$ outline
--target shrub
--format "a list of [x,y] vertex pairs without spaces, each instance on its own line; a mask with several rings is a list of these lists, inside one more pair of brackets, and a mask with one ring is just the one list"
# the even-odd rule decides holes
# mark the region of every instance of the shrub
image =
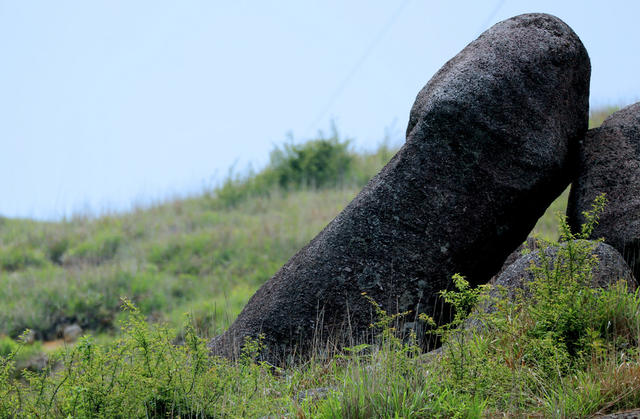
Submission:
[[[590,334],[594,325],[594,308],[599,308],[602,291],[591,288],[593,270],[598,263],[598,259],[593,253],[595,242],[586,240],[590,236],[605,205],[605,197],[602,195],[597,198],[591,211],[585,213],[587,221],[582,227],[581,231],[575,234],[571,232],[564,216],[560,221],[560,238],[563,243],[554,260],[549,260],[544,251],[540,251],[541,265],[530,267],[536,277],[531,285],[532,301],[527,308],[535,325],[529,333],[537,339],[548,338],[552,340],[555,347],[566,350],[573,360],[586,350],[585,346],[591,338]],[[543,249],[546,243],[540,242]]]
[[301,144],[286,143],[281,147],[276,146],[270,154],[270,161],[266,168],[258,173],[250,172],[244,176],[234,176],[232,171],[222,185],[215,192],[216,198],[226,205],[234,205],[250,196],[259,195],[268,195],[275,189],[291,190],[306,187],[318,188],[334,186],[341,184],[347,180],[351,171],[354,158],[348,151],[349,140],[341,140],[336,130],[333,126],[331,137],[324,137],[321,133],[319,138],[307,141]]
[[349,141],[341,141],[334,127],[333,135],[328,138],[320,138],[297,145],[292,143],[285,143],[282,148],[276,147],[270,154],[270,169],[279,187],[286,189],[306,186],[317,187],[334,186],[344,181],[345,177],[348,173],[353,158],[348,152]]
[[25,269],[29,267],[40,267],[45,265],[48,263],[46,258],[41,251],[24,246],[8,246],[6,247],[0,247],[0,270],[8,271],[11,272]]
[[63,263],[63,257],[65,253],[68,249],[71,244],[71,240],[67,237],[59,237],[61,238],[50,239],[46,245],[47,254],[49,259],[54,263],[60,265]]

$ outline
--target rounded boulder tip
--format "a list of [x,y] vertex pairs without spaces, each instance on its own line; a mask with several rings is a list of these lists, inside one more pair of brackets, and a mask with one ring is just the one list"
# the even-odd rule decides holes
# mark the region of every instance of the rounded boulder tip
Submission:
[[425,313],[440,322],[447,322],[449,311],[438,296],[440,290],[448,288],[454,273],[462,273],[474,285],[487,282],[499,269],[506,257],[524,240],[548,205],[570,184],[570,152],[587,131],[590,66],[588,54],[576,34],[558,18],[544,14],[526,14],[497,23],[445,64],[418,94],[410,114],[406,142],[386,166],[364,188],[347,207],[258,290],[226,333],[209,341],[212,354],[236,357],[247,338],[263,337],[262,359],[275,364],[308,356],[313,352],[369,340],[376,333],[369,325],[377,319],[370,298],[388,313],[411,311],[409,325],[418,313]]

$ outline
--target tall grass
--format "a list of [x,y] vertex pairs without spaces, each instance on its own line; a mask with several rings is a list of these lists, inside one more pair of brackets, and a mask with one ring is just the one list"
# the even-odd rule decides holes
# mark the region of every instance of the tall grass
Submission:
[[[23,380],[15,380],[17,352],[25,346],[14,345],[0,355],[0,417],[253,417],[272,416],[364,418],[383,417],[563,417],[578,418],[635,407],[640,403],[640,296],[619,283],[607,289],[592,289],[587,286],[593,265],[592,248],[577,241],[576,247],[560,246],[557,259],[542,262],[543,268],[535,268],[531,299],[504,296],[491,297],[497,309],[491,313],[471,310],[483,294],[456,275],[456,290],[443,291],[443,297],[457,308],[454,322],[434,331],[443,338],[443,349],[436,353],[422,354],[415,335],[400,337],[396,324],[410,313],[389,314],[369,298],[377,315],[372,341],[346,348],[331,358],[314,358],[304,364],[282,369],[257,361],[263,346],[261,339],[246,342],[241,358],[234,362],[209,356],[204,340],[198,334],[188,316],[181,336],[164,325],[149,323],[133,303],[123,300],[122,336],[102,344],[87,336],[74,346],[63,348],[52,354],[43,372],[22,371]],[[464,329],[469,312],[482,321],[483,328]],[[567,226],[561,223],[564,243],[575,243]],[[570,298],[557,299],[558,287],[572,289]],[[574,319],[584,323],[575,336]]]

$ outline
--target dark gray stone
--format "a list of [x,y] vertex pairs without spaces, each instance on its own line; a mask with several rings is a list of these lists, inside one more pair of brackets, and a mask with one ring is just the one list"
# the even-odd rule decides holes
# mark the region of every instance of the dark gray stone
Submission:
[[632,269],[636,278],[640,277],[640,102],[612,114],[599,128],[589,130],[579,149],[577,170],[570,194],[567,211],[569,224],[574,231],[578,231],[585,220],[582,212],[590,210],[594,200],[600,193],[605,193],[608,202],[591,237],[602,238],[620,252]]
[[[492,287],[491,293],[497,296],[497,288],[502,287],[507,291],[507,295],[512,297],[520,290],[524,291],[526,296],[528,290],[528,284],[534,280],[535,275],[531,268],[532,264],[538,267],[543,267],[542,251],[544,253],[551,269],[556,263],[560,246],[566,246],[566,243],[541,249],[537,245],[531,246],[530,241],[521,248],[529,253],[522,254],[512,263],[504,268],[502,272],[490,280]],[[595,288],[605,288],[621,280],[625,281],[630,291],[634,291],[636,287],[636,281],[631,270],[619,252],[610,245],[599,242],[591,242],[582,240],[583,243],[588,242],[593,246],[592,254],[597,255],[598,261],[592,271],[592,281],[591,286]]]
[[[545,259],[548,263],[547,267],[551,270],[559,263],[564,265],[567,261],[559,257],[559,250],[567,244],[543,246],[536,240],[529,237],[526,242],[511,254],[499,272],[489,282],[490,287],[485,292],[484,297],[490,297],[481,299],[473,314],[466,319],[462,327],[468,331],[478,331],[483,329],[485,325],[483,316],[478,314],[496,312],[495,299],[505,297],[512,300],[519,296],[525,299],[532,298],[529,285],[535,278],[535,274],[531,267],[543,267]],[[596,255],[598,262],[591,271],[591,288],[606,288],[620,281],[624,281],[630,293],[637,289],[637,283],[631,270],[619,252],[611,246],[601,242],[583,240],[574,241],[579,246],[586,246],[591,247],[590,255]]]
[[26,360],[19,361],[16,366],[16,370],[21,371],[25,369],[35,372],[41,372],[47,368],[49,361],[49,356],[45,353],[41,352]]
[[587,131],[590,64],[586,50],[574,32],[558,18],[544,14],[524,14],[494,25],[447,63],[420,92],[411,111],[406,143],[384,168],[332,222],[258,290],[226,333],[209,341],[212,353],[234,357],[245,337],[265,336],[264,359],[277,364],[290,356],[306,356],[312,346],[323,347],[366,340],[371,332],[369,325],[377,317],[371,305],[360,293],[365,292],[390,313],[408,310],[427,313],[442,322],[448,319],[437,292],[449,287],[453,273],[463,273],[473,285],[487,282],[498,270],[507,256],[523,241],[543,212],[569,183],[569,150]]

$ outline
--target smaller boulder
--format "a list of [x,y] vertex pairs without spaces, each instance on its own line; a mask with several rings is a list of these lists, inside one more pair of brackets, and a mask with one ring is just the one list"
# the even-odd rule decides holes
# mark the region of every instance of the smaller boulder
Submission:
[[495,279],[502,275],[503,272],[510,266],[524,255],[540,248],[539,243],[537,239],[533,237],[528,237],[526,241],[522,244],[507,257],[499,271],[493,276],[489,282],[490,284],[494,283]]
[[80,326],[76,324],[72,324],[72,325],[65,326],[63,330],[63,338],[66,343],[70,343],[74,342],[82,335],[83,331],[83,330]]
[[[498,292],[497,288],[502,287],[506,288],[508,296],[514,296],[518,290],[528,291],[528,284],[534,280],[535,275],[531,268],[532,264],[541,268],[543,261],[542,251],[550,264],[555,262],[561,246],[566,246],[566,242],[556,246],[550,246],[543,249],[534,241],[530,239],[507,258],[507,262],[512,261],[509,265],[505,264],[498,275],[494,276],[489,283],[493,286],[491,292],[492,296]],[[591,242],[593,246],[593,254],[597,256],[599,262],[592,271],[592,287],[605,288],[623,279],[631,291],[636,290],[636,281],[631,270],[619,252],[610,245],[600,242]]]
[[33,372],[40,372],[44,371],[47,366],[49,362],[49,356],[45,353],[41,352],[26,360],[20,362],[16,365],[18,370],[22,370],[26,369]]

